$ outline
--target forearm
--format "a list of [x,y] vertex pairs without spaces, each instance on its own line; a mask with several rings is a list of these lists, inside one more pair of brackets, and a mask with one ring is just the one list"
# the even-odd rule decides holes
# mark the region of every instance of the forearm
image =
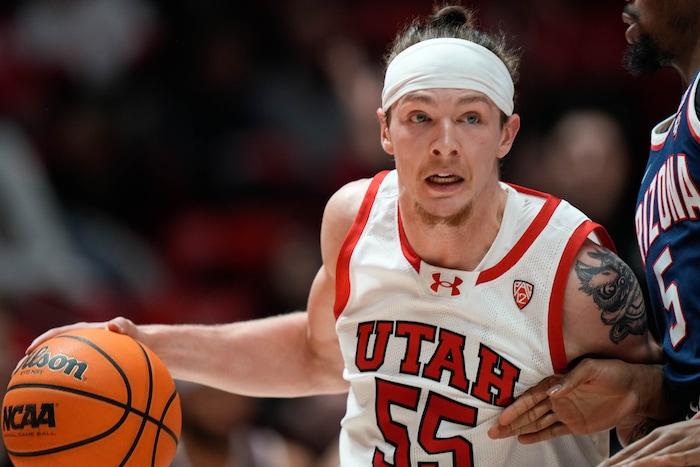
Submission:
[[[174,378],[199,383],[239,394],[257,397],[295,397],[315,394],[347,391],[347,384],[342,378],[342,362],[330,362],[317,352],[312,351],[308,341],[305,313],[294,313],[264,319],[220,325],[139,325],[140,338],[164,361]],[[333,355],[333,348],[327,353]]]
[[635,365],[635,381],[633,385],[638,401],[638,410],[634,415],[624,420],[616,427],[619,440],[625,446],[645,436],[655,428],[668,422],[676,417],[676,411],[671,399],[665,389],[662,365]]

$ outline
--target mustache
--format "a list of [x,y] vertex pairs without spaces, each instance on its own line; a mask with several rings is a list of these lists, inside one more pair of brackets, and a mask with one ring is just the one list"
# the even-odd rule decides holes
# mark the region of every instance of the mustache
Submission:
[[623,13],[624,13],[629,16],[636,21],[639,19],[639,15],[638,11],[629,4],[626,4],[623,9]]

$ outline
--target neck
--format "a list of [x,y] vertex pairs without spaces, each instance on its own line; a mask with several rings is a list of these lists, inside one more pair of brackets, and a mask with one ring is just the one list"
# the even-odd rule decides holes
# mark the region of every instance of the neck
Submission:
[[685,89],[689,86],[693,78],[697,72],[700,67],[700,64],[693,63],[688,65],[675,64],[675,62],[672,66],[678,73],[681,80],[682,88]]
[[689,38],[683,42],[678,49],[679,51],[672,62],[671,67],[675,69],[679,74],[684,90],[689,85],[700,67],[700,32],[697,36],[693,35],[693,38]]
[[499,186],[492,196],[485,197],[488,201],[480,201],[471,206],[462,214],[451,217],[446,222],[426,222],[426,218],[410,206],[407,211],[402,207],[401,221],[408,241],[414,251],[423,261],[436,266],[471,271],[477,267],[489,250],[499,231],[508,194]]

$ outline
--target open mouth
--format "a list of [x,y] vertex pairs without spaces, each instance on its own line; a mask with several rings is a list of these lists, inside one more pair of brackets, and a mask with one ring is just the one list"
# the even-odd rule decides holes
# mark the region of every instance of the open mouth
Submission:
[[428,177],[426,180],[431,183],[440,184],[444,185],[449,184],[461,182],[463,178],[456,175],[448,174],[438,174]]

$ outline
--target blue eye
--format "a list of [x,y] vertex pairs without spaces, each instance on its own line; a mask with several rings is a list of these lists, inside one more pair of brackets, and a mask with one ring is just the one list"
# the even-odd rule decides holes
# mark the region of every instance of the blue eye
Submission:
[[478,123],[480,120],[478,116],[474,114],[470,114],[465,117],[466,122],[472,124]]
[[417,123],[419,123],[426,122],[428,119],[427,115],[422,113],[415,113],[417,114],[413,114],[410,118],[410,121]]

